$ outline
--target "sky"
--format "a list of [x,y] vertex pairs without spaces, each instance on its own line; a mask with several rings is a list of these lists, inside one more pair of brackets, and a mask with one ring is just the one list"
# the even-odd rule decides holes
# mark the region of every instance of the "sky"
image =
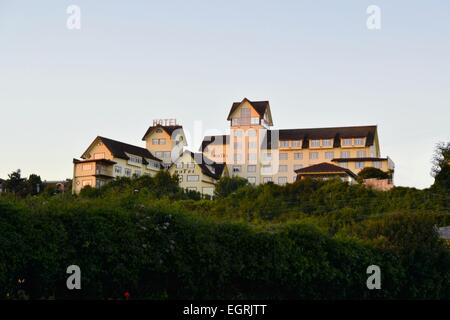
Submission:
[[[176,118],[190,136],[189,147],[196,151],[204,135],[230,129],[226,118],[232,103],[244,99],[270,101],[275,129],[363,125],[378,125],[381,153],[392,158],[396,166],[395,181],[397,185],[425,188],[434,182],[430,174],[432,154],[436,143],[450,140],[450,2],[446,0],[413,1],[391,0],[294,1],[198,0],[170,1],[42,0],[38,1],[0,0],[0,178],[6,178],[8,173],[20,168],[25,176],[35,172],[47,181],[72,178],[73,158],[79,158],[97,134],[143,147],[142,136],[155,118]],[[81,14],[81,29],[67,29],[69,5],[79,6]],[[380,29],[368,29],[366,23],[369,15],[366,11],[371,4],[380,7]],[[200,132],[193,130],[198,124],[203,128]]]

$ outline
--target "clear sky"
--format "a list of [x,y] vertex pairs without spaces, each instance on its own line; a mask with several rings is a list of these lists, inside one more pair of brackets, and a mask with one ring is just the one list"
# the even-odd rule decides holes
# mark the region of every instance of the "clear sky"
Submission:
[[[0,0],[0,177],[4,178],[13,170],[21,168],[24,174],[38,173],[46,180],[72,178],[72,158],[79,157],[98,134],[142,146],[141,138],[154,118],[177,118],[188,132],[193,130],[195,121],[202,121],[204,133],[228,130],[226,118],[232,103],[246,97],[252,100],[270,100],[275,128],[295,128],[378,124],[382,156],[389,156],[396,162],[396,184],[422,188],[431,185],[430,162],[435,143],[450,140],[450,4],[448,0],[409,1],[395,0],[289,1],[203,0],[164,1],[44,0],[36,1]],[[81,10],[81,30],[69,30],[66,26],[68,5],[78,5]],[[368,5],[378,5],[381,10],[381,30],[369,30],[366,26]],[[202,136],[192,132],[191,149],[197,149]]]

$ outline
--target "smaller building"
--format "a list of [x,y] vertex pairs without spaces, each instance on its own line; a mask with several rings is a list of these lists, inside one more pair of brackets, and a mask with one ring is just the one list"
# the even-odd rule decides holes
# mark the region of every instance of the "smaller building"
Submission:
[[190,151],[184,151],[182,155],[170,166],[169,173],[173,175],[177,174],[179,178],[179,183],[181,187],[187,190],[196,191],[204,195],[213,196],[214,194],[215,185],[222,176],[227,176],[228,174],[225,164],[216,163],[205,157],[200,153],[194,153]]
[[85,186],[97,187],[101,187],[116,177],[129,177],[145,175],[153,176],[160,170],[162,161],[146,149],[99,136],[91,144],[81,157],[81,160],[73,159],[74,167],[74,175],[72,189],[73,193],[78,194]]
[[330,163],[325,162],[299,169],[295,171],[297,175],[297,180],[308,178],[320,179],[325,180],[329,179],[338,178],[342,180],[351,184],[357,183],[357,177],[355,173],[348,169],[340,167]]

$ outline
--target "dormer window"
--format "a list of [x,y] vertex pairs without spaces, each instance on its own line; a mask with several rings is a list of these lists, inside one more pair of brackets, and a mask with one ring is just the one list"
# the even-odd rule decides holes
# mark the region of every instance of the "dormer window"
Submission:
[[352,144],[352,139],[350,138],[344,138],[346,139],[342,139],[342,145],[345,146],[351,146]]
[[326,139],[322,141],[322,146],[325,147],[331,147],[332,145],[332,139]]
[[320,140],[310,140],[310,146],[313,147],[320,147]]
[[355,145],[364,145],[364,140],[366,139],[362,138],[355,138]]
[[142,158],[135,156],[130,155],[129,157],[129,161],[132,163],[138,164],[142,164]]

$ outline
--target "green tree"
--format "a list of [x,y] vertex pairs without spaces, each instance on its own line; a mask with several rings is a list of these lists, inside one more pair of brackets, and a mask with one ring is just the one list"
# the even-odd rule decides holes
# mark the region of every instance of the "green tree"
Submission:
[[446,192],[450,192],[450,142],[444,143],[442,142],[437,144],[434,155],[433,159],[433,163],[432,174],[435,179],[435,181],[432,187],[434,189],[442,190]]
[[246,179],[239,177],[222,177],[218,182],[215,187],[215,196],[219,198],[223,198],[228,196],[236,191],[241,188],[249,185],[248,181]]
[[40,194],[43,191],[44,187],[41,177],[35,174],[31,174],[28,179],[27,184],[28,184],[29,194],[34,195]]
[[28,194],[28,185],[25,178],[22,178],[20,169],[17,170],[8,175],[8,178],[5,183],[6,188],[7,192],[9,192],[19,196],[24,196]]
[[361,179],[369,179],[373,178],[380,179],[388,179],[390,178],[390,174],[381,170],[377,168],[371,167],[367,167],[363,169],[358,173],[358,177]]

